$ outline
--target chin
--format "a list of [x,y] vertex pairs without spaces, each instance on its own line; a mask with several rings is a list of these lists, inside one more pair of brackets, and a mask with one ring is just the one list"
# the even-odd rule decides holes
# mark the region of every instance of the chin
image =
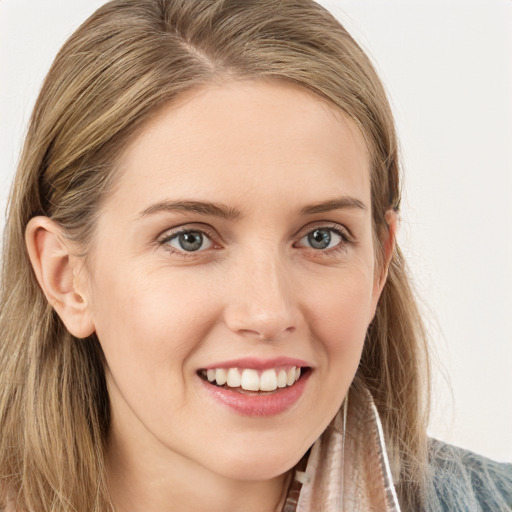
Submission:
[[231,479],[247,481],[265,480],[269,480],[284,474],[295,466],[306,452],[308,447],[302,450],[294,450],[293,453],[277,450],[269,450],[268,448],[264,450],[259,445],[256,450],[246,451],[238,455],[233,455],[225,454],[221,460],[216,460],[215,468],[215,472]]

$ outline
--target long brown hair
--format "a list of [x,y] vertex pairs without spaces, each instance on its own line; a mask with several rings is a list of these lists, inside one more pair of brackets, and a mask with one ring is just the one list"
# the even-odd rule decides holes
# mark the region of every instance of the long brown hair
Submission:
[[[97,338],[77,339],[69,334],[37,284],[25,250],[24,231],[31,216],[44,214],[60,224],[67,234],[86,248],[93,239],[96,213],[116,181],[115,163],[117,155],[160,107],[188,89],[219,81],[269,77],[291,81],[329,100],[353,119],[364,136],[372,158],[371,187],[375,240],[386,225],[383,213],[400,203],[400,170],[394,122],[382,84],[367,56],[335,18],[311,0],[112,0],[97,11],[68,40],[55,59],[35,106],[11,195],[4,238],[0,306],[0,479],[19,511],[111,511],[102,455],[109,426],[109,406],[102,353]],[[428,371],[423,326],[417,310],[400,250],[396,247],[374,321],[369,328],[357,376],[372,393],[400,471],[400,489],[403,499],[414,506],[421,498],[421,484],[426,461],[426,425],[428,409]],[[377,261],[382,259],[382,248],[377,250]]]

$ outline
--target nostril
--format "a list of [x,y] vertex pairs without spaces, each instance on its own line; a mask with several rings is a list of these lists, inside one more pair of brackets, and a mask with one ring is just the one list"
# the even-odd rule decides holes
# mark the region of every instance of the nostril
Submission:
[[256,330],[244,329],[239,329],[238,332],[240,334],[243,336],[253,337],[258,338],[263,338],[263,335]]
[[285,335],[292,334],[297,329],[293,326],[289,326],[291,327],[286,328],[281,331],[270,329],[267,330],[263,329],[259,330],[255,329],[240,329],[236,332],[242,336],[246,337],[250,337],[264,341],[277,341]]
[[278,341],[294,332],[299,325],[300,319],[297,309],[291,307],[286,309],[266,307],[264,310],[255,306],[253,307],[239,303],[232,303],[224,310],[224,321],[229,330],[243,338],[264,341]]

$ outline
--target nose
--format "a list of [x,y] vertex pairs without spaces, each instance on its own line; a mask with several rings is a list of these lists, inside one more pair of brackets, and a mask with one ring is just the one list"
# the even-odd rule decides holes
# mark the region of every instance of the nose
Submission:
[[239,263],[236,267],[231,269],[233,278],[229,280],[229,296],[224,315],[225,323],[231,331],[245,338],[270,342],[282,340],[297,330],[302,318],[297,296],[292,278],[285,262],[280,260],[278,255],[264,255],[257,257],[253,255],[249,261]]

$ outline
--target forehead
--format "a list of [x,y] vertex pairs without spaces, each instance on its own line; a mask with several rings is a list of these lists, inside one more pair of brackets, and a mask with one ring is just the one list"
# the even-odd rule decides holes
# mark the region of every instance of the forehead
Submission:
[[363,137],[353,122],[335,106],[299,86],[283,81],[236,81],[218,85],[212,85],[188,92],[171,104],[167,105],[150,121],[127,147],[117,163],[120,181],[116,194],[131,204],[143,207],[145,203],[170,195],[186,199],[204,199],[230,202],[235,199],[248,205],[256,195],[271,202],[285,194],[291,200],[315,202],[319,197],[352,194],[369,203],[369,155]]

